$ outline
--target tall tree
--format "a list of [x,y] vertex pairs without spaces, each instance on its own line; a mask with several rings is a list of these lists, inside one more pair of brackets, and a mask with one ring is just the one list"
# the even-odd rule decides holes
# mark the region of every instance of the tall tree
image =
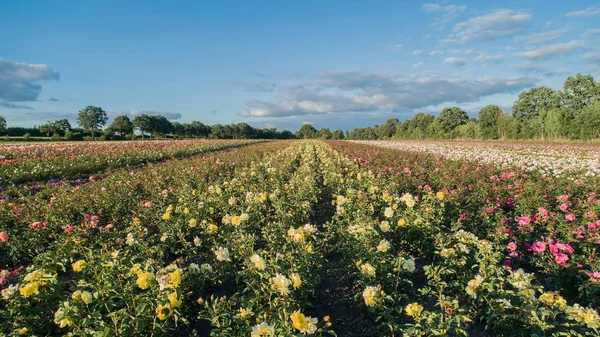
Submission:
[[5,117],[1,116],[0,117],[0,133],[4,133],[6,131],[7,127],[7,123]]
[[143,141],[145,133],[147,133],[151,132],[152,128],[151,121],[151,116],[150,116],[146,114],[142,114],[138,116],[136,116],[133,120],[133,124],[135,128],[136,129],[140,131]]
[[553,109],[559,107],[559,98],[556,92],[552,89],[544,86],[535,87],[527,91],[520,93],[517,100],[513,105],[513,109],[514,125],[516,129],[517,136],[523,138],[533,138],[538,136],[545,137],[546,121],[548,111]]
[[496,105],[488,105],[479,110],[479,124],[481,135],[483,139],[495,139],[499,138],[499,120],[503,114],[503,111]]
[[110,127],[113,131],[118,133],[122,136],[126,134],[130,134],[133,133],[133,127],[134,127],[133,123],[128,116],[124,115],[120,115],[115,118],[112,123]]
[[329,128],[322,128],[319,132],[319,138],[322,139],[331,139],[333,135],[332,134]]
[[308,139],[317,138],[318,136],[318,131],[310,124],[303,124],[301,128],[296,132],[296,137],[302,139]]
[[448,138],[453,138],[457,136],[457,132],[456,128],[461,125],[466,124],[469,118],[467,113],[461,109],[457,107],[450,107],[448,108],[444,108],[437,119],[442,132]]
[[106,123],[108,119],[105,111],[100,107],[88,106],[80,111],[77,119],[78,125],[86,131],[91,133],[93,141],[95,138],[95,134],[101,130]]
[[68,132],[71,131],[72,127],[68,119],[62,119],[58,120],[55,120],[53,123],[56,129],[59,132],[63,135]]
[[332,133],[332,139],[336,140],[340,140],[345,138],[344,132],[342,130],[338,129]]

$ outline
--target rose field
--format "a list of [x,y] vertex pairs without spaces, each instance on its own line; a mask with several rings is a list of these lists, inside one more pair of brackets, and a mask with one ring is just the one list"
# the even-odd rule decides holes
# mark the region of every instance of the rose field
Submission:
[[156,141],[56,143],[0,146],[0,336],[368,336],[600,336],[600,216],[600,149],[591,145],[525,143],[521,142],[321,141],[170,140]]

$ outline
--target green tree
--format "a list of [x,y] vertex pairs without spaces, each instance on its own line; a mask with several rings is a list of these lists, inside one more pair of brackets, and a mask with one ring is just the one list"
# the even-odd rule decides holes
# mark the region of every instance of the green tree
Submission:
[[333,135],[329,129],[330,128],[322,128],[319,132],[319,138],[327,140],[327,139],[331,139]]
[[7,127],[6,117],[0,116],[0,133],[4,133],[6,131]]
[[113,131],[117,133],[121,136],[133,133],[133,129],[134,127],[133,123],[128,116],[124,115],[120,115],[115,118],[112,123],[110,127]]
[[63,135],[72,130],[72,127],[68,119],[59,119],[61,120],[56,120],[53,122],[55,129]]
[[501,117],[504,113],[497,105],[489,105],[482,108],[479,112],[479,123],[482,139],[495,139],[499,138],[499,121]]
[[150,123],[150,128],[149,130],[152,136],[157,138],[169,134],[173,133],[173,126],[171,122],[165,117],[161,115],[149,115]]
[[583,139],[595,139],[600,138],[600,99],[593,99],[590,105],[584,108],[577,116],[575,122],[579,127],[579,137]]
[[538,137],[545,138],[547,112],[553,109],[559,107],[559,97],[553,89],[543,86],[539,86],[520,93],[517,100],[513,105],[514,126],[516,127],[516,135],[520,138],[533,138]]
[[448,108],[444,108],[437,119],[441,130],[445,138],[454,138],[457,136],[457,132],[456,128],[461,125],[466,124],[469,118],[467,113],[461,109],[457,107],[452,107]]
[[296,132],[296,138],[305,139],[310,139],[317,138],[318,136],[318,131],[310,124],[303,124],[301,128]]
[[132,122],[134,126],[134,128],[140,131],[143,140],[145,134],[151,132],[152,127],[151,122],[151,118],[149,115],[145,114],[141,114],[141,115],[135,117]]
[[397,118],[389,118],[385,123],[381,125],[376,128],[376,132],[379,139],[388,139],[395,135],[397,130],[397,126],[401,123],[400,122]]
[[342,130],[338,129],[332,133],[332,139],[336,140],[340,140],[345,138],[344,132]]
[[105,111],[100,107],[88,106],[80,111],[77,120],[78,124],[86,131],[91,133],[93,141],[95,138],[95,134],[101,130],[106,123],[108,119]]

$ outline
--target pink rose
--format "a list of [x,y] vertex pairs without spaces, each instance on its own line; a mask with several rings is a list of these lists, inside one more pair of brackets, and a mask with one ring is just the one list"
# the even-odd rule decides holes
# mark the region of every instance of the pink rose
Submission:
[[531,247],[532,250],[537,253],[541,253],[545,251],[546,249],[546,244],[543,242],[537,241],[539,242],[535,242]]
[[510,242],[507,246],[507,248],[511,251],[515,251],[517,249],[517,245],[513,242]]
[[571,214],[567,214],[564,216],[567,221],[571,221],[570,222],[575,220],[576,218],[576,216],[574,214],[570,213]]
[[0,242],[7,242],[8,240],[8,234],[5,232],[0,232]]
[[566,203],[562,203],[558,208],[563,211],[567,211],[569,208],[569,207]]
[[557,255],[559,253],[559,249],[556,244],[551,244],[549,250],[553,255]]
[[566,254],[560,253],[558,253],[555,257],[555,262],[560,265],[565,265],[569,258]]
[[590,277],[590,281],[593,282],[600,282],[600,272],[589,272],[586,274]]
[[518,220],[518,224],[521,225],[526,225],[530,223],[531,222],[531,218],[527,216],[523,216],[525,217],[520,217]]

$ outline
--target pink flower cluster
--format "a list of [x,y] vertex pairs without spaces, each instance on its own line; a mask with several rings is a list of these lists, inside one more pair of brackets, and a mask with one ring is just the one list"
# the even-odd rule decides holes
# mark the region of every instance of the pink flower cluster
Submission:
[[47,221],[38,221],[31,223],[29,226],[29,228],[34,229],[38,229],[47,227],[49,225]]
[[[569,259],[569,256],[566,254],[572,254],[574,251],[570,244],[558,243],[554,242],[551,238],[548,238],[549,245],[548,249],[550,253],[554,255],[554,262],[560,265],[565,265]],[[547,243],[540,241],[538,241],[531,245],[530,250],[536,253],[541,253],[545,252],[547,248]]]

